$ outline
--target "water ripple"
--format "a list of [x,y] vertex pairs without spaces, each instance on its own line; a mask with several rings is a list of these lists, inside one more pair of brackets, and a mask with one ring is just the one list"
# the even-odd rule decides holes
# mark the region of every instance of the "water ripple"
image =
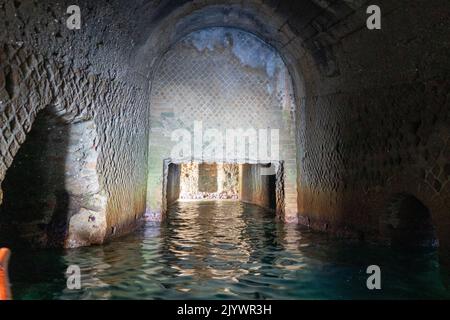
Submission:
[[[440,267],[437,252],[422,253],[413,255],[395,252],[391,249],[349,244],[330,239],[325,235],[295,226],[277,223],[272,213],[255,206],[234,202],[182,202],[172,208],[166,221],[161,224],[150,223],[134,234],[100,246],[64,251],[47,250],[15,252],[11,267],[14,296],[19,299],[260,299],[306,299],[449,298],[450,294],[444,285],[448,279],[448,272]],[[380,293],[367,290],[365,268],[371,264],[381,265],[383,272],[383,289]],[[82,289],[77,291],[66,290],[65,271],[68,265],[78,264],[82,271]]]

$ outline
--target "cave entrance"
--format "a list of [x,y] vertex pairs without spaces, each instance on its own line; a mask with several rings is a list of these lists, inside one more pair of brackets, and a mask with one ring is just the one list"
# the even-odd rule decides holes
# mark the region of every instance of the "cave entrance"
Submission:
[[190,161],[192,162],[174,163],[167,159],[164,163],[163,196],[164,212],[177,201],[211,200],[226,201],[240,201],[258,205],[272,211],[281,216],[283,212],[284,205],[283,162],[271,163],[246,163],[242,164],[234,163],[210,163]]

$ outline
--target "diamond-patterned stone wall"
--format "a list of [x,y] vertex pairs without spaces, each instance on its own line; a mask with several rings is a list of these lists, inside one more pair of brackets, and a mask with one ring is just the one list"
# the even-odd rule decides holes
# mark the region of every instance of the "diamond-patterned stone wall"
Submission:
[[[119,234],[128,231],[145,210],[145,187],[146,168],[144,164],[147,157],[147,113],[144,90],[139,87],[108,79],[59,63],[34,52],[23,44],[3,44],[0,48],[0,184],[4,178],[15,156],[28,134],[38,113],[47,108],[51,108],[64,122],[75,123],[90,120],[94,121],[96,128],[98,155],[95,161],[101,192],[106,194],[106,222],[100,236],[91,238],[97,243],[114,234]],[[2,194],[0,190],[0,204],[2,199]],[[73,159],[75,165],[79,159]],[[78,246],[75,242],[69,246]],[[87,245],[88,241],[79,244]]]
[[[388,88],[379,88],[352,93],[335,94],[322,97],[310,97],[299,106],[298,135],[299,169],[302,173],[299,177],[299,211],[306,213],[301,217],[303,223],[324,231],[333,232],[344,236],[357,237],[363,234],[367,238],[380,236],[374,230],[381,224],[380,217],[385,215],[391,198],[397,194],[413,195],[422,200],[440,226],[445,226],[447,212],[450,186],[450,130],[448,126],[450,115],[449,82],[432,80],[419,83],[398,84]],[[397,99],[400,92],[405,98]]]
[[[179,129],[188,129],[193,133],[194,121],[202,122],[203,130],[213,128],[225,135],[227,129],[279,129],[280,145],[280,160],[286,160],[286,174],[285,185],[288,197],[286,204],[287,214],[293,216],[297,215],[296,187],[295,132],[294,115],[295,107],[290,76],[279,54],[272,48],[253,35],[236,29],[224,28],[210,28],[192,33],[177,43],[163,58],[152,82],[150,122],[149,177],[147,206],[149,211],[160,211],[161,199],[162,161],[171,156],[171,149],[177,142],[171,140],[172,131]],[[222,162],[223,158],[206,159],[210,162]],[[265,159],[254,158],[249,160],[256,161]]]

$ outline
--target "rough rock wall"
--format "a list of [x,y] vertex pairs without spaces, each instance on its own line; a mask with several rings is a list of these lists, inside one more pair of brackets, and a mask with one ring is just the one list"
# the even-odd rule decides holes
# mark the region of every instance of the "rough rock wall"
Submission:
[[306,120],[299,140],[300,152],[303,173],[300,177],[301,191],[301,210],[314,220],[315,227],[326,229],[332,225],[344,232],[348,229],[364,233],[376,230],[379,224],[379,216],[387,210],[389,198],[398,193],[408,193],[417,197],[431,210],[435,222],[445,229],[447,224],[449,185],[449,149],[450,145],[449,112],[450,107],[446,93],[450,89],[449,83],[438,81],[399,85],[347,94],[339,94],[316,98],[310,101],[310,107],[301,114]]
[[180,190],[181,198],[187,199],[191,199],[195,195],[198,193],[199,166],[199,164],[195,162],[191,162],[187,163],[182,163],[181,165]]
[[[447,55],[450,45],[448,36],[450,29],[449,19],[450,7],[448,2],[401,1],[394,3],[381,0],[379,4],[382,9],[382,30],[370,31],[365,28],[362,7],[357,14],[351,15],[324,31],[322,39],[330,39],[336,70],[334,75],[310,80],[315,86],[314,92],[303,98],[297,113],[298,134],[299,206],[301,221],[316,228],[347,236],[375,239],[384,238],[380,218],[389,210],[390,200],[395,194],[408,194],[418,199],[431,213],[442,246],[449,247],[450,207],[449,153],[450,141],[450,102],[448,93],[450,88],[450,64]],[[343,36],[338,36],[343,29],[356,30]],[[417,224],[416,230],[427,227]]]
[[[115,6],[119,5],[117,1],[110,3],[99,1],[94,4],[83,0],[80,5],[84,13],[82,29],[74,31],[67,29],[65,25],[67,2],[42,1],[1,1],[0,6],[0,131],[0,182],[4,179],[6,173],[32,126],[37,114],[46,108],[53,107],[69,124],[87,120],[94,122],[98,139],[98,157],[96,168],[100,187],[106,198],[106,222],[98,231],[99,235],[91,241],[97,243],[112,235],[116,235],[129,231],[145,209],[146,170],[145,161],[147,157],[147,107],[146,100],[147,84],[144,77],[127,71],[127,58],[126,33],[115,32],[120,19],[110,19]],[[82,207],[79,224],[88,224],[90,219]],[[70,246],[84,245],[90,243],[74,240]],[[97,30],[108,27],[111,33],[101,34]],[[123,3],[121,12],[129,13]]]
[[239,195],[239,165],[232,163],[206,163],[189,162],[181,164],[180,191],[181,199],[238,199]]
[[198,191],[203,192],[213,193],[218,191],[218,168],[217,164],[210,164],[200,163],[198,173],[199,173],[198,186]]
[[218,193],[224,193],[232,195],[235,194],[239,194],[239,165],[233,164],[224,163],[222,164],[218,164]]

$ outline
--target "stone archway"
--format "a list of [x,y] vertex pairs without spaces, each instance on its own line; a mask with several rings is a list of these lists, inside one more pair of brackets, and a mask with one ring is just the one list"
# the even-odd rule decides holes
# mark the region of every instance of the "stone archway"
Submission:
[[[150,102],[150,118],[149,173],[147,193],[147,211],[157,215],[161,213],[164,175],[161,166],[163,160],[169,158],[176,141],[172,138],[175,131],[182,129],[192,133],[192,145],[193,153],[184,160],[188,161],[197,160],[201,162],[229,162],[224,160],[228,146],[221,145],[222,150],[212,156],[206,154],[204,149],[197,155],[198,144],[203,148],[208,145],[202,131],[212,130],[225,139],[228,130],[241,130],[246,133],[262,130],[277,131],[279,153],[274,161],[285,161],[283,182],[286,194],[283,204],[283,220],[291,222],[297,221],[297,167],[295,148],[295,104],[291,77],[281,57],[275,49],[254,35],[239,29],[215,27],[193,32],[176,43],[164,56],[153,78]],[[258,136],[258,152],[253,155],[245,155],[243,159],[233,159],[238,163],[270,163],[272,159],[260,154],[262,145],[267,143]],[[243,146],[250,152],[251,143],[248,139],[235,142],[238,148]]]
[[380,217],[380,231],[383,238],[391,245],[397,247],[437,247],[439,244],[434,225],[432,221],[430,210],[418,199],[414,195],[406,193],[400,193],[392,196],[388,203],[386,213]]
[[43,247],[75,247],[103,242],[106,230],[106,196],[99,183],[97,174],[98,142],[96,127],[91,119],[67,119],[53,107],[48,107],[39,112],[25,141],[20,148],[5,176],[2,186],[3,194],[3,202],[0,207],[0,227],[3,244],[20,245]]

